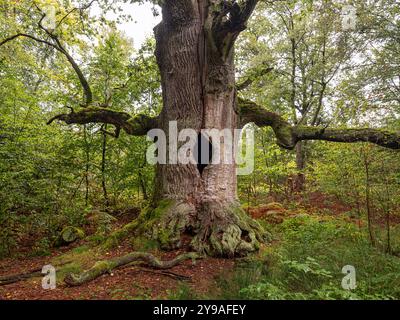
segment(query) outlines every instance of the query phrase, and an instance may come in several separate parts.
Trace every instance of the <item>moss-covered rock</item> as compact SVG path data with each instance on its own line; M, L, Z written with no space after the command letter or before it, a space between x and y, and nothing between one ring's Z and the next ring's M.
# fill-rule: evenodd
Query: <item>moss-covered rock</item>
M271 203L267 203L269 204L265 205L265 209L267 210L274 211L278 211L285 210L285 209L282 204L281 204L277 202L273 202Z
M54 246L58 247L71 244L72 243L76 241L84 238L85 234L83 230L79 228L71 226L68 226L63 229L60 233L56 239L54 243Z
M109 234L112 230L112 226L117 220L116 218L106 212L95 210L87 215L87 221L96 228L95 233L97 235L105 236Z

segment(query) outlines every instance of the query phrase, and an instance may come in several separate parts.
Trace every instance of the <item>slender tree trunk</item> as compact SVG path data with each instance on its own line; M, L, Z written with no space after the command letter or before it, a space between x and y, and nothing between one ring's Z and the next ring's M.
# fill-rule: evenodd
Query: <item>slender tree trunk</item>
M368 152L364 150L363 154L364 160L364 165L366 177L365 188L365 196L367 213L368 227L369 234L371 245L374 246L376 245L376 241L373 228L373 218L372 213L373 215L371 204L371 198L370 171L370 163L368 158L368 154L365 153Z
M304 171L306 163L305 146L305 142L299 142L296 146L296 165L297 173L295 178L294 187L294 191L296 192L300 192L305 190L305 176Z
M391 198L391 193L389 189L390 184L388 175L389 175L388 171L385 165L385 163L383 160L382 166L383 172L385 176L385 199L382 199L384 212L385 213L386 227L386 241L387 239L386 251L388 254L392 254L393 252L391 244L391 222L390 224L391 216L391 210L390 206Z
M138 172L138 176L141 190L143 195L143 199L146 200L148 200L148 196L146 184L144 180L144 178L142 172L142 168L140 168Z
M265 164L267 169L270 165L268 160L267 147L265 140L265 133L262 133L261 136L262 150L265 160ZM274 186L273 181L271 175L266 176L269 186L269 195L271 196L274 192Z
M106 163L107 143L107 136L106 132L107 128L107 125L104 125L104 129L102 143L102 152L101 171L101 178L103 194L106 207L108 208L110 204L108 196L107 188L106 183L106 173L105 175L106 167Z
M83 130L84 134L85 152L85 205L88 206L89 196L89 178L90 160L90 149L89 151L90 146L88 140L87 127L88 126L84 125Z

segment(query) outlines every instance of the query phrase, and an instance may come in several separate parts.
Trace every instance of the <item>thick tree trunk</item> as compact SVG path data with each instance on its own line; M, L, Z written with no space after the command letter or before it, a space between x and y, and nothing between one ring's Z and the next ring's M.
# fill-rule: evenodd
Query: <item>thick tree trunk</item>
M208 38L206 22L211 18L211 14L207 17L204 1L198 1L198 5L193 6L193 2L181 0L163 7L163 22L154 29L157 42L156 55L161 73L164 105L160 118L160 127L167 135L169 142L169 123L176 120L178 124L178 131L188 128L195 129L198 133L202 129L228 129L232 131L238 127L238 117L236 111L236 96L233 55L233 48L226 48L225 54L216 49ZM155 207L151 213L147 212L147 221L152 220L149 234L161 242L164 247L169 249L178 248L182 245L182 238L186 233L192 236L191 244L194 249L214 255L225 256L242 255L257 249L262 238L262 229L257 222L250 219L241 208L237 198L236 165L232 164L210 164L201 170L195 165L170 164L157 166L154 199ZM224 149L221 145L221 160Z

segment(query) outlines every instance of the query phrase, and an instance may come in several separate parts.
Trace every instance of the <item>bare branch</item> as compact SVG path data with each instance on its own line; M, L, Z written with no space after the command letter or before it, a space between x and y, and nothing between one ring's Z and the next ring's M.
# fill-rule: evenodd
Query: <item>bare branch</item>
M87 106L91 104L93 100L92 92L89 84L79 66L73 58L61 44L57 36L52 34L47 31L49 35L55 42L55 43L45 40L36 37L28 34L23 33L19 33L15 35L9 37L0 42L0 47L5 44L11 41L20 37L23 37L31 39L37 42L45 44L55 49L64 55L67 59L71 65L78 77L83 89L85 97L85 105Z
M92 0L87 4L80 7L75 7L73 8L64 15L63 18L61 18L56 27L57 28L61 25L64 20L71 14L76 11L80 11L81 12L85 10L86 10L91 7L94 2L97 2L97 0Z
M242 5L242 9L240 13L240 22L245 25L255 9L256 6L259 1L260 0L247 0L243 6Z
M59 48L59 51L64 54L64 55L67 59L71 65L78 77L83 89L85 97L85 102L86 106L90 105L92 103L93 99L93 95L89 84L86 78L78 65L73 58L61 44L60 39L59 41L58 37L54 36L54 40L55 40Z
M269 66L265 66L260 69L257 69L250 71L245 80L240 81L236 86L236 89L239 91L243 90L250 86L252 83L258 79L274 70L274 68Z
M25 37L33 40L37 42L45 44L55 49L64 55L67 59L71 65L78 77L84 92L85 100L84 106L87 106L91 104L93 100L92 92L90 86L83 73L79 66L68 52L61 43L60 38L52 32L46 29L42 24L42 22L46 15L39 7L35 4L37 10L42 13L41 19L39 20L38 25L39 29L43 30L50 38L53 42L46 40L44 40L32 35L24 33L19 33L15 35L11 36L0 42L0 47L5 44L11 41L20 37ZM95 0L93 0L87 5L83 7L79 10L83 10L88 8L92 5Z
M55 43L55 48L65 56L71 65L78 77L84 92L85 100L85 107L91 104L93 100L93 95L89 84L79 66L61 43L59 37L52 32L54 31L50 31L43 26L42 23L43 20L46 16L46 14L42 12L42 10L36 5L37 10L41 12L42 16L38 23L38 27L46 33ZM91 6L94 1L93 1L88 4L87 9ZM82 7L85 8L87 7Z
M38 42L41 43L45 44L59 50L56 45L48 41L40 39L34 36L28 34L22 33L18 33L18 34L11 36L7 38L0 42L0 47L5 44L11 41L20 37L24 37L29 38Z

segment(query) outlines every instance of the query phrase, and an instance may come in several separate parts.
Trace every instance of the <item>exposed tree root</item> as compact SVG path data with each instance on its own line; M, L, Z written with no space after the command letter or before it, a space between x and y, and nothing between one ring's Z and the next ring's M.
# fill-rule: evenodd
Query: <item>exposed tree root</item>
M198 225L198 229L192 243L192 247L197 251L206 253L213 256L225 257L244 256L258 250L261 243L266 243L269 239L269 235L258 222L249 217L243 210L238 203L222 203L215 201L205 201L202 208Z
M172 260L166 261L162 261L157 258L153 255L149 253L139 252L134 252L127 255L121 257L117 257L109 260L99 261L91 268L78 275L76 274L67 274L63 281L70 286L78 286L91 281L97 278L106 273L110 273L114 269L126 265L135 261L142 261L151 267L158 269L169 269L173 267L186 260L190 259L194 260L202 257L195 253L186 253L179 256Z
M44 275L42 272L42 268L38 268L33 270L19 274L10 275L8 276L4 276L0 277L0 286L2 286L22 281L32 278L43 277ZM61 266L70 263L70 261L68 261L58 266Z
M220 202L213 199L203 202L201 207L197 208L192 204L185 202L173 200L161 200L156 208L146 208L136 220L110 235L105 244L106 249L114 247L127 237L134 236L143 236L151 240L157 241L161 249L168 250L174 250L184 248L184 235L189 235L193 238L190 243L191 250L208 255L222 257L244 256L258 250L260 245L269 241L270 236L258 222L254 220L245 213L238 202ZM199 214L195 215L198 209Z
M0 286L4 286L5 285L10 284L28 279L36 277L40 277L43 276L42 272L42 268L38 269L36 269L29 272L24 273L20 274L12 275L8 276L0 277Z
M168 271L156 271L145 269L141 269L137 271L139 272L143 272L150 273L156 275L161 275L172 278L172 279L180 281L191 281L192 278L187 276Z
M139 218L138 218L127 224L121 228L111 233L107 238L103 245L102 245L104 249L108 249L115 248L119 244L125 239L133 235L139 224Z

